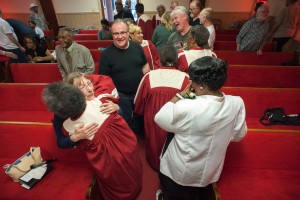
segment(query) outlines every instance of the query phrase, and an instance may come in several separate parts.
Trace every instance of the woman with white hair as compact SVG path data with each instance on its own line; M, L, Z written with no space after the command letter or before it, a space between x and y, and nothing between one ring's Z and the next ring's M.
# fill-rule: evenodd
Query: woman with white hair
M152 22L153 28L156 28L160 23L161 25L161 19L163 14L165 13L166 9L164 5L161 4L156 7L157 14L155 14L152 18Z
M213 46L215 41L216 35L215 29L213 24L212 21L213 9L211 8L205 8L200 12L199 17L200 21L208 30L210 34L208 41L209 46L211 50L213 50Z

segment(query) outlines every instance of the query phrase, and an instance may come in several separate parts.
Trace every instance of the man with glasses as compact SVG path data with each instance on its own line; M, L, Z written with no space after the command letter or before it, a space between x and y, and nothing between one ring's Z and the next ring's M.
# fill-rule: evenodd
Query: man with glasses
M190 4L189 22L190 25L192 26L199 25L201 24L199 19L198 17L200 13L203 8L201 2L198 0L193 0Z
M111 29L112 30L113 42L110 46L105 49L101 56L99 70L99 74L106 75L111 77L118 91L120 98L118 103L124 118L132 130L137 134L143 136L144 133L143 120L140 116L138 116L133 113L134 107L133 101L139 84L144 74L151 70L150 69L145 55L143 49L139 44L129 40L129 28L127 23L122 19L116 19L113 23Z

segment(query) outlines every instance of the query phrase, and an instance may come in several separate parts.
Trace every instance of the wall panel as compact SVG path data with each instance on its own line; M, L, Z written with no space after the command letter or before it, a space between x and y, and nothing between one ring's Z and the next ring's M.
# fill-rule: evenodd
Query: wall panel
M58 22L60 26L66 26L70 28L78 28L85 29L89 26L94 26L98 29L100 29L100 22L101 18L100 13L90 12L92 13L59 13L55 14L57 15Z

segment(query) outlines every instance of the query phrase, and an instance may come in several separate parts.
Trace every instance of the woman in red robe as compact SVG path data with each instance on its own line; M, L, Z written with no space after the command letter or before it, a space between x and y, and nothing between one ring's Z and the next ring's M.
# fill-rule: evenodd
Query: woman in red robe
M163 67L159 69L153 70L146 74L141 81L134 101L135 105L135 113L140 115L144 115L145 136L145 140L146 156L148 161L153 168L158 171L159 169L159 157L166 139L167 132L162 129L155 123L154 118L156 114L164 104L170 100L174 95L184 89L189 82L189 78L187 74L176 69L175 67L177 60L178 55L175 47L171 46L163 46L161 50L161 63Z
M49 84L43 92L43 99L50 110L63 119L63 128L65 132L80 149L86 152L87 157L96 174L98 185L104 199L109 199L131 200L136 198L140 192L142 187L142 164L139 156L136 136L133 133L123 118L116 112L111 113L110 109L114 110L112 104L116 100L117 94L110 78L105 76L94 76L90 79L88 76L77 72L69 74L66 84L62 82ZM82 133L78 133L78 127L96 125L94 129L83 139L76 141L76 135ZM96 83L95 94L92 79Z
M160 57L158 52L154 44L149 40L144 40L143 37L143 33L141 27L131 24L129 27L130 39L138 43L142 46L147 59L149 65L151 70L157 69L160 68Z

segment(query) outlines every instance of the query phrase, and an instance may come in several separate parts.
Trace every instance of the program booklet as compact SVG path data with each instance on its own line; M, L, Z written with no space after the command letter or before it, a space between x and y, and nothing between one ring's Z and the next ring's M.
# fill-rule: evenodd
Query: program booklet
M42 165L32 169L29 171L24 175L20 178L20 182L21 186L27 189L30 189L40 181L48 172L52 170L52 168L48 163L47 165L46 163Z

